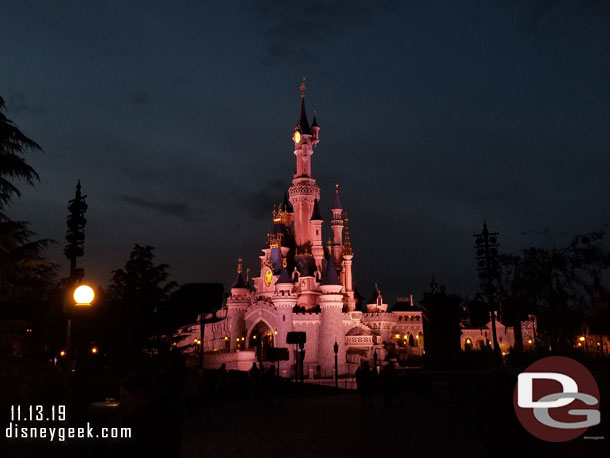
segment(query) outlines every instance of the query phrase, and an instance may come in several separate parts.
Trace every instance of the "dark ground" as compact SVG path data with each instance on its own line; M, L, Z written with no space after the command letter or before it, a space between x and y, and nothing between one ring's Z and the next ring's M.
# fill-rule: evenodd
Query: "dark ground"
M181 456L185 458L212 457L216 458L295 457L355 457L398 456L417 457L560 457L607 456L610 450L607 418L604 399L610 399L606 384L600 384L602 404L601 411L602 424L587 431L588 436L605 436L603 440L593 441L580 438L565 443L553 444L543 442L528 434L516 420L512 404L513 379L505 372L411 372L412 379L400 387L399 394L388 407L378 391L374 396L373 405L364 405L358 392L306 384L286 383L281 390L276 384L252 397L247 374L232 372L221 379L212 371L206 374L205 395L201 403L180 401L154 411L141 423L149 433L145 453L132 443L117 441L76 441L61 443L50 443L40 440L8 441L0 439L0 457L90 457L98 458L172 456L163 449L170 442L171 430L180 431ZM98 417L99 425L111 426L120 416ZM63 399L69 410L75 411L75 396ZM58 386L53 388L49 383L47 392L69 394ZM91 417L84 414L73 421L77 426ZM190 413L186 407L197 405ZM7 410L2 417L8 422ZM60 402L48 398L45 402Z

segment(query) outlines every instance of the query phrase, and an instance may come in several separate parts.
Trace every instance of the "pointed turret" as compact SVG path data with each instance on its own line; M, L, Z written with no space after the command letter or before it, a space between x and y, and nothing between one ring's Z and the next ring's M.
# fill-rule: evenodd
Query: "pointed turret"
M338 190L339 188L339 183L336 183L336 191L333 203L333 205L332 209L335 210L341 210L342 208L341 202L340 202Z
M320 128L317 122L317 117L315 109L314 111L314 115L313 122L311 126L312 136L312 143L315 147L319 141L319 134Z
M287 192L285 192L282 206L283 206L283 210L289 213L293 213L294 212L293 207L289 200Z
M312 134L310 126L307 117L305 105L305 92L306 88L305 83L303 77L303 81L300 86L301 94L301 107L300 118L298 123L296 127L302 135L310 135Z
M349 232L347 212L344 212L345 224L345 237L342 254L343 260L342 279L347 297L346 299L346 303L348 311L352 311L355 310L355 298L353 289L352 268L353 250L352 250Z
M320 210L319 205L319 201L316 199L314 202L314 206L312 214L310 221L323 221Z
M291 277L287 270L287 261L285 257L284 257L282 261L282 267L279 278L278 279L276 283L276 285L283 284L290 284L292 287L293 283Z
M339 183L336 183L336 191L331 211L332 213L331 228L333 232L333 255L335 264L341 265L342 259L343 243L342 239L344 222L342 216L342 208L338 193Z
M243 262L242 258L238 258L238 262L237 273L236 277L231 286L231 289L241 289L246 288L250 289L247 283L243 278L242 272L243 268L242 263Z
M333 259L332 253L328 254L326 266L323 277L319 285L341 285L341 282L337 273Z

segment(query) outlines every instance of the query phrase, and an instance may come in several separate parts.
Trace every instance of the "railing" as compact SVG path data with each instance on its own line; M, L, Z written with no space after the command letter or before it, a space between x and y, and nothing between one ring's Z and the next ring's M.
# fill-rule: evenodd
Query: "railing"
M346 345L372 345L376 343L376 336L370 335L360 335L358 336L346 336L346 342L345 340Z

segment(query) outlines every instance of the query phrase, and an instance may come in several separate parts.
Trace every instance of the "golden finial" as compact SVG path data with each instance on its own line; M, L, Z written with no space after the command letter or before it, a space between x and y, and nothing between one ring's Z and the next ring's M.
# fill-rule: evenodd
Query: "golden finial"
M286 257L283 257L282 260L282 264L285 269L287 266L287 261Z
M332 242L330 236L327 242L327 247L329 255L332 253Z
M338 193L339 185L339 184L337 181L335 187L336 185L336 193Z
M305 75L304 77L303 75L302 82L299 88L301 92L301 97L304 98L306 89L305 81L306 79Z
M238 258L237 274L238 273L242 273L243 267L242 262L243 264L243 260L242 258Z

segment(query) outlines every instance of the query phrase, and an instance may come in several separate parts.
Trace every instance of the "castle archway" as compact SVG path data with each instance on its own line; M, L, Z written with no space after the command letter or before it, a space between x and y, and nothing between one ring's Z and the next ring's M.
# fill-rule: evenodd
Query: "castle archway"
M275 342L275 331L267 321L261 318L252 325L248 331L246 336L247 348L254 349L258 360L263 360L267 348L274 347Z

